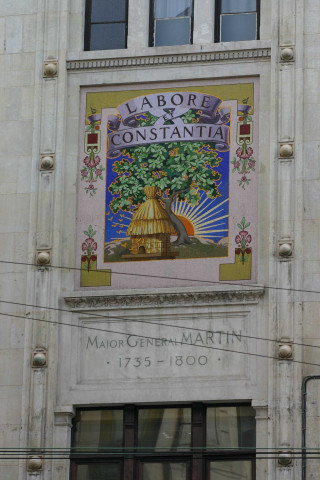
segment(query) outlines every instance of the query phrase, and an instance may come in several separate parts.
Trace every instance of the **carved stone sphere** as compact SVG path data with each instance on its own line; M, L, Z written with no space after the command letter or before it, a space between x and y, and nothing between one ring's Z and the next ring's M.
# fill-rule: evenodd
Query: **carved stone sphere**
M48 252L39 252L37 256L37 264L40 265L48 265L50 262L50 256Z
M292 346L288 344L282 344L284 345L280 345L278 353L279 353L279 358L286 359L292 357Z
M284 243L280 245L279 250L279 255L285 257L287 257L291 255L292 253L292 247L291 245L287 243Z
M282 144L280 147L279 154L280 152L280 157L285 158L291 157L293 154L293 146L290 144Z
M28 470L32 471L36 471L42 469L42 458L37 456L33 456L28 459Z
M53 157L51 156L43 156L41 160L41 168L45 170L49 170L53 168Z
M281 60L285 61L289 61L293 60L294 54L293 49L288 47L281 49L281 55L280 53Z
M291 464L292 458L291 453L289 452L280 452L279 455L278 459L278 463L283 466L287 466Z
M42 367L46 365L46 357L45 353L41 352L38 352L34 354L33 359L33 366L36 367Z
M44 69L44 71L45 75L49 76L53 76L56 75L57 71L57 64L52 62L45 64Z

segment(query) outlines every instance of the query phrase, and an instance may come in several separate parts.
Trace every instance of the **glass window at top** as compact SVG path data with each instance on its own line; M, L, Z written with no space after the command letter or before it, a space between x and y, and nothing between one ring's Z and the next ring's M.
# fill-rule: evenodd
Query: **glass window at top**
M235 41L241 41L258 39L259 35L259 0L217 0L216 16L219 21L215 23L218 31L216 35L216 41L224 42Z
M154 12L155 18L166 18L183 17L190 16L191 0L155 0L154 5Z
M151 8L151 12L152 16L151 21L152 28L151 45L156 46L164 46L188 44L191 43L192 29L192 0L153 0L153 8Z
M121 409L117 410L109 409L111 410L81 410L77 412L74 423L74 444L80 453L90 447L90 451L97 451L108 448L116 449L123 447L123 412Z
M129 405L122 408L79 409L73 421L70 480L204 480L224 480L228 479L255 480L255 410L249 405L206 405L199 402L188 406L184 405L155 407L140 407Z
M206 426L206 447L215 447L227 449L232 448L255 448L255 410L249 406L221 406L217 407L207 407Z
M105 50L126 48L127 26L127 0L86 0L85 44L85 50Z
M221 3L221 13L236 13L245 12L256 11L256 0L222 0Z
M191 408L155 408L153 409L143 409L139 410L138 427L138 441L139 447L146 447L160 451L174 451L191 447Z

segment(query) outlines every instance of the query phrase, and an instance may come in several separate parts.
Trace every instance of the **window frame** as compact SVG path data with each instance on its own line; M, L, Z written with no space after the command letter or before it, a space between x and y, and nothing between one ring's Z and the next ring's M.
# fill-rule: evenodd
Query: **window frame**
M186 480L210 479L210 462L235 461L251 461L252 480L256 480L256 447L247 449L243 452L232 447L215 451L211 447L205 446L206 436L207 408L252 406L249 402L233 403L205 403L195 402L186 404L129 405L110 407L105 406L97 407L79 407L76 411L101 410L123 410L123 447L112 451L112 455L106 451L105 456L101 453L76 453L76 447L74 446L76 417L74 418L71 439L72 445L70 459L70 480L77 480L76 472L77 465L86 464L120 463L121 480L140 480L143 463L186 462ZM140 409L154 409L191 408L191 439L190 448L184 451L179 449L173 452L169 451L153 451L149 453L143 452L139 453L138 444L138 415Z
M225 15L221 13L221 6L222 0L215 0L215 13L214 26L215 30L214 37L214 42L217 43L222 43L220 39L221 37L221 15ZM260 0L255 0L256 2L256 10L254 11L242 12L237 12L231 14L233 15L249 13L253 13L256 12L257 14L256 37L255 40L260 40ZM252 40L240 40L243 41L254 41ZM223 43L227 43L229 42L225 42Z
M154 15L155 7L155 0L150 0L149 9L150 7L149 14L149 47L171 47L169 46L155 45L155 21L156 19ZM183 45L192 45L193 43L194 16L194 0L190 0L191 4L190 9L190 36L189 43ZM189 17L162 17L160 19L167 20L178 18L189 18ZM170 45L173 46L179 46L183 44L177 45Z
M125 9L125 21L113 21L107 22L109 21L99 22L91 22L92 4L93 0L86 0L85 7L85 15L84 38L84 51L102 51L100 50L91 50L90 46L91 40L91 26L101 24L114 24L118 23L125 24L125 46L116 50L127 49L128 33L128 20L129 4L129 0L123 0L126 2ZM112 49L106 49L109 50L114 50Z

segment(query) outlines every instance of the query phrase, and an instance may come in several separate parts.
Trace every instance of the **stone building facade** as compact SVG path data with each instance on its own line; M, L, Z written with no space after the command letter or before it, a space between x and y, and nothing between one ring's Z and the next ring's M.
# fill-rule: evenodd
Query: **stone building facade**
M128 0L127 9L112 22L114 44L99 44L107 24L94 18L94 3L81 0L18 0L0 5L0 120L3 134L0 151L2 161L0 217L1 226L0 445L0 478L45 480L109 478L182 478L316 479L320 460L309 458L300 447L318 448L319 305L319 139L320 6L313 0L249 0L242 11L232 1L194 0L177 18L148 0ZM134 147L147 152L158 129L170 134L171 147L159 141L164 166L152 168L153 186L164 185L163 202L176 196L170 212L182 221L196 253L182 241L177 259L145 261L123 261L114 253L128 242L121 221L142 201L129 192L127 205L111 201L124 198L125 189L117 192L117 157L115 151L122 134L121 161L131 165L123 176L136 178L130 168L151 168L150 157L137 164ZM219 197L212 189L213 182L229 209L220 215L225 233L215 241L203 218L218 232L217 220L209 215ZM190 142L197 142L197 164L177 178L178 167L191 158L181 150L181 127ZM234 26L244 21L246 35L233 38ZM138 148L131 129L140 127ZM168 178L184 185L170 190ZM164 124L147 124L162 115ZM153 95L158 96L158 110L152 108ZM152 141L145 140L148 131L154 136ZM202 207L202 218L193 216ZM204 173L213 177L206 184ZM162 45L169 37L172 45Z

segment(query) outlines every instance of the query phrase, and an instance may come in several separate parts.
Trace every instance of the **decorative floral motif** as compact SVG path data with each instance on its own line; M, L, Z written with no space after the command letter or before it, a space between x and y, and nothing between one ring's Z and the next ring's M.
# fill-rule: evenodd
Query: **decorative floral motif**
M94 184L98 179L103 180L102 172L105 170L100 164L101 160L100 156L90 155L91 156L86 156L83 161L84 165L86 165L82 168L81 172L81 181L84 180L90 184L84 188L87 194L88 192L92 197L96 193L97 189Z
M237 171L241 176L240 180L238 180L239 186L245 189L245 186L248 185L251 180L248 176L252 171L255 171L255 164L256 162L252 156L253 154L253 149L250 147L246 147L246 143L247 142L243 141L243 147L239 147L236 151L236 156L231 163L233 164L233 168L232 172Z
M253 127L252 118L248 113L250 109L247 97L243 102L239 109L242 113L239 118L238 127L237 140L240 147L236 151L236 155L231 162L233 165L232 173L236 172L242 177L237 181L240 187L245 188L251 180L248 177L252 171L255 171L255 166L256 162L253 157L253 151L252 147L248 146L252 141L252 131Z
M245 217L243 217L241 222L237 224L240 230L238 235L235 237L235 241L238 245L238 248L236 248L235 252L239 257L239 258L243 264L248 261L248 256L251 252L251 248L249 248L249 244L251 243L252 239L252 237L246 229L250 226L251 223L249 222L246 223Z
M95 253L97 249L97 243L94 239L95 234L96 236L96 230L95 232L90 224L88 230L83 232L87 237L83 243L82 244L82 250L85 254L81 256L81 260L83 264L83 267L89 271L90 269L90 263L91 263L97 260L97 257Z
M85 180L84 181L90 184L84 188L86 192L91 197L96 193L97 189L93 184L99 180L103 180L103 176L102 174L105 169L101 166L101 158L96 154L100 149L99 145L100 139L100 127L97 123L101 122L101 115L96 114L96 110L91 109L92 115L88 117L90 124L86 130L86 146L85 150L88 154L83 161L84 165L80 171L81 175L81 181Z

